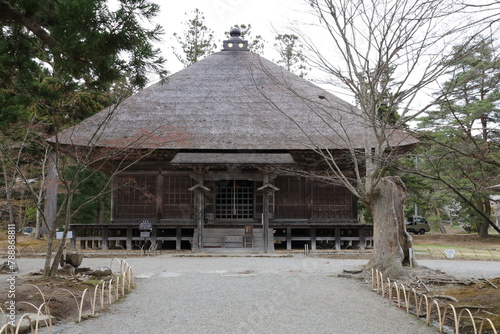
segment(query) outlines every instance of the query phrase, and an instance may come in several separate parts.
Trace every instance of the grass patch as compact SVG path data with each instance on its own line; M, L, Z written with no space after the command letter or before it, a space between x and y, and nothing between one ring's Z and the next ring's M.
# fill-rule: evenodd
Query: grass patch
M422 255L426 255L434 259L440 259L447 258L445 250L450 249L455 250L454 259L469 260L481 260L500 261L500 253L496 249L484 248L460 247L456 247L448 245L414 245L413 249L416 252L417 258Z

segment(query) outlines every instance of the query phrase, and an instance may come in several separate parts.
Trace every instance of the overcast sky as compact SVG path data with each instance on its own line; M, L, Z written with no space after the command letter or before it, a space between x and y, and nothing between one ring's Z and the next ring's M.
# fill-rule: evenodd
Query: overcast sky
M266 41L264 56L270 60L276 57L273 50L274 36L273 27L282 34L290 32L287 28L293 21L304 17L308 7L305 0L185 0L154 0L161 8L161 12L156 21L164 27L165 32L164 39L160 46L164 55L167 59L167 68L171 74L183 69L182 65L172 53L172 46L177 47L179 46L172 36L174 32L182 34L187 20L195 16L191 13L197 8L205 15L205 23L208 28L214 31L214 36L220 48L222 48L222 40L226 39L224 32L229 31L234 24L252 24L252 35L262 35Z

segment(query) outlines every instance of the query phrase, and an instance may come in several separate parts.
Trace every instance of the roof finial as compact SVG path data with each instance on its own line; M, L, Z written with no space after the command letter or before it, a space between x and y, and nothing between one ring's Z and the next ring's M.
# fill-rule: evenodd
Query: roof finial
M232 29L231 27L230 33L229 33L231 37L241 37L241 29L237 27L233 27Z
M232 27L229 33L231 37L227 40L223 41L223 51L249 51L248 48L248 41L245 40L241 38L241 33L242 35L241 29L237 27Z

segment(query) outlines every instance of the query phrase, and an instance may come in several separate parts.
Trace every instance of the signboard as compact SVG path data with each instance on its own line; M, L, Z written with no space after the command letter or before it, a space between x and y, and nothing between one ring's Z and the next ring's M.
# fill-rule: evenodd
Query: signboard
M142 231L151 231L152 229L152 221L150 220L141 220L139 223L139 230Z
M56 232L56 239L62 239L63 235L64 232ZM72 231L68 231L67 235L67 239L69 239L73 238L73 236Z

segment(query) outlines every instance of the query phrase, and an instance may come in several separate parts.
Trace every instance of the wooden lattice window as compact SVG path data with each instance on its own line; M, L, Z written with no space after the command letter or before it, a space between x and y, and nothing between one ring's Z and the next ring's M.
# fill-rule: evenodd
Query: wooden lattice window
M164 179L163 206L163 217L169 219L175 218L180 219L190 219L193 215L193 192L188 190L189 188L193 186L193 180L188 176L165 176Z
M116 210L115 217L121 219L150 218L156 216L156 206L155 202L156 190L156 180L155 176L118 176L115 180L115 185L118 187L116 191Z
M238 219L253 218L254 206L254 182L246 180L222 180L216 182L216 218L229 218Z

